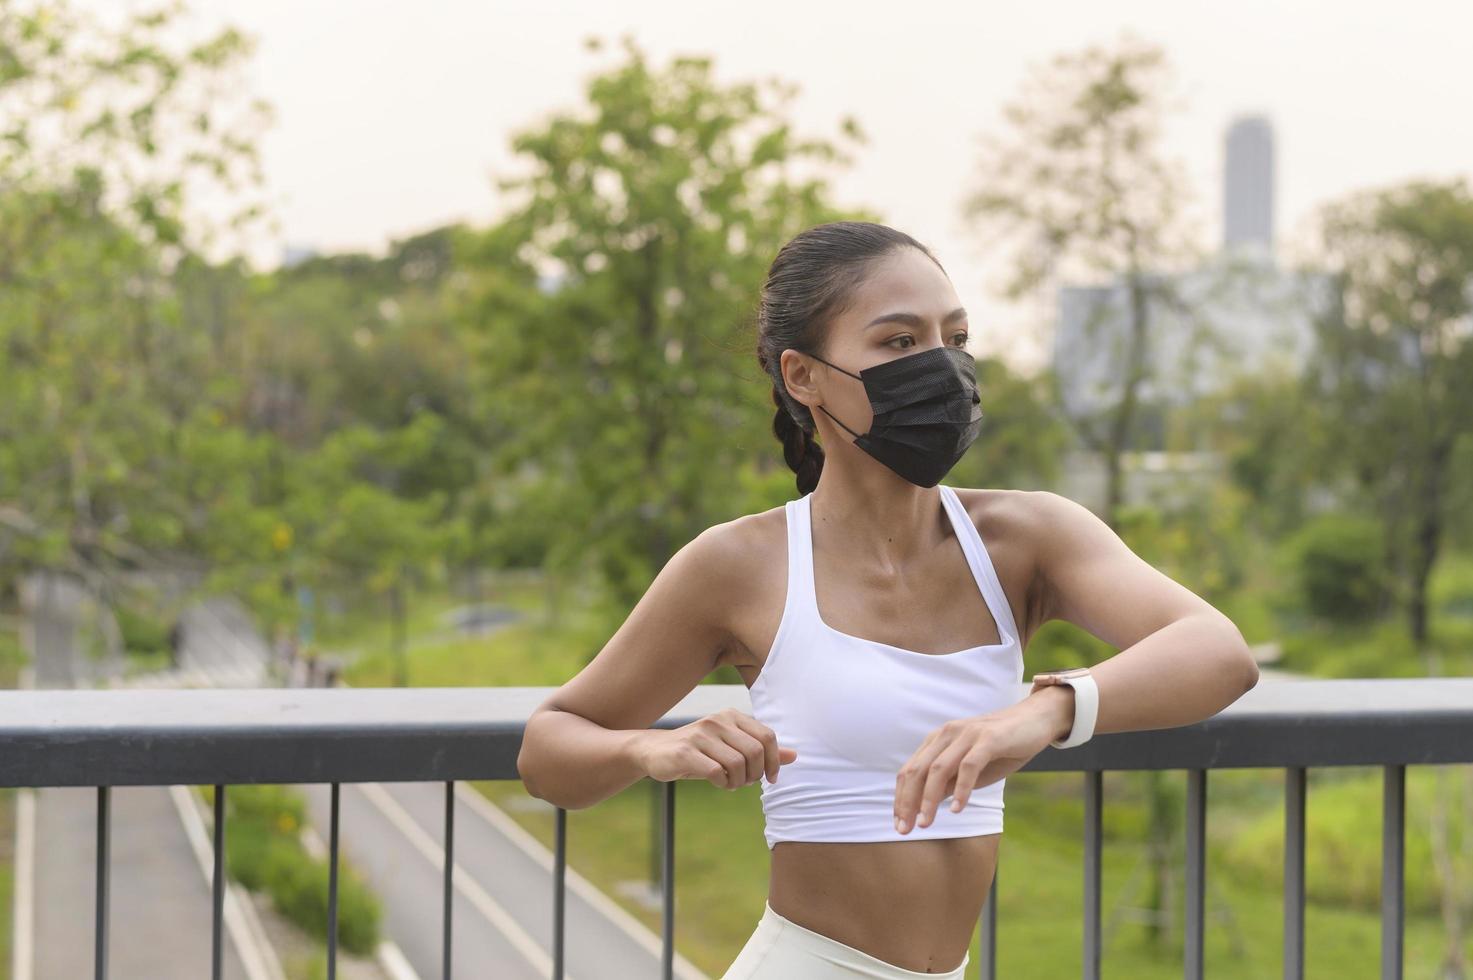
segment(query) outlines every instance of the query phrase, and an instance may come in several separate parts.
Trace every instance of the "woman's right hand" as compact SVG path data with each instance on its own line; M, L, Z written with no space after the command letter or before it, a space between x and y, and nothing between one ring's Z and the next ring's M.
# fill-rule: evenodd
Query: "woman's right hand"
M769 782L777 782L779 766L796 761L797 750L779 746L774 731L750 715L733 708L726 708L676 729L650 729L642 734L637 751L644 772L653 779L664 782L680 779L706 779L719 787L732 790L757 781L765 773Z

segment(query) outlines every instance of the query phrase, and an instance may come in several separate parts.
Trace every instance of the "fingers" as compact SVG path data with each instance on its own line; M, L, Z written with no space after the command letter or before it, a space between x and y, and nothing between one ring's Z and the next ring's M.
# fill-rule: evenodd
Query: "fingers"
M779 760L775 734L769 728L750 716L730 708L700 720L697 747L721 763L726 772L725 780L711 780L728 789L735 789L757 781L766 769L775 775Z
M977 785L984 767L989 760L989 754L978 745L974 745L963 757L958 767L954 788L951 793L953 801L950 807L952 812L960 812L966 805L972 791Z
M966 746L961 741L952 741L932 762L928 768L916 813L915 822L916 827L927 827L931 825L941 801L949 794L956 781L959 763L966 751Z
M765 774L769 782L777 782L779 769L783 762L776 734L772 729L751 716L740 712L734 712L732 720L735 725L752 736L760 744L756 760L756 770L749 781L753 781L761 774Z
M701 771L691 773L694 778L705 778L721 788L732 789L744 784L748 764L745 756L721 738L705 734L694 737L690 745L708 761L714 761L719 768L714 768L701 762Z
M724 709L679 729L681 746L675 764L682 772L668 778L703 778L725 789L733 790L757 781L766 773L770 782L776 782L779 766L796 760L796 750L779 746L774 732L755 718L734 709Z
M916 813L920 810L923 796L932 777L932 768L950 743L949 738L939 737L939 731L932 733L907 763L901 767L897 775L895 816L897 832L907 833L915 821Z
M912 826L927 827L933 823L940 804L948 795L952 797L951 812L961 812L991 755L981 738L966 729L954 730L943 728L934 733L901 770L897 778L896 820L898 833L908 833Z

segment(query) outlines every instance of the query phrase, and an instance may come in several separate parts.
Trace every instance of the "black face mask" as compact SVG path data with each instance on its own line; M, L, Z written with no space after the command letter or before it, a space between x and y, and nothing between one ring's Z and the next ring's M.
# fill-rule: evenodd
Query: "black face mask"
M979 436L982 416L973 356L955 346L932 348L867 368L856 375L813 354L816 359L863 382L874 416L869 431L859 435L820 405L820 409L856 438L854 444L911 483L924 487L935 487Z

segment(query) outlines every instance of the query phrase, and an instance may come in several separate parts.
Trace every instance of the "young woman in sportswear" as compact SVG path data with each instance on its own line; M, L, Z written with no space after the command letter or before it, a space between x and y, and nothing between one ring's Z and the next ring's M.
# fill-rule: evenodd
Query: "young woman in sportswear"
M797 480L798 499L708 528L673 556L599 655L537 708L527 725L517 767L529 793L570 810L594 805L646 776L659 780L704 779L731 790L760 781L772 873L763 914L724 980L963 977L975 928L993 879L1003 823L1004 779L1048 745L1071 747L1095 733L1176 727L1211 717L1253 687L1259 673L1240 632L1224 614L1138 557L1088 509L1052 492L953 488L939 482L977 437L982 417L965 316L949 278L924 245L884 224L836 221L806 230L784 245L771 265L758 312L756 355L773 382L774 430ZM1037 676L1025 690L1022 653L1038 628L1051 619L1071 621L1122 651L1090 668ZM752 714L727 709L672 730L649 728L722 663L733 665L749 686Z

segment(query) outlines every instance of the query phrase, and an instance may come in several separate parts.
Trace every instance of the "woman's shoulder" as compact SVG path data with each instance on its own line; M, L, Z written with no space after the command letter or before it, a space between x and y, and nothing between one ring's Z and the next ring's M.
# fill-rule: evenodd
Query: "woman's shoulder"
M975 488L953 487L955 494L990 548L993 539L1014 539L1015 543L1023 543L1038 533L1047 502L1039 500L1041 495L1049 495L1050 491L1035 491L1006 488Z
M786 525L785 506L779 505L772 508L738 516L710 526L694 538L689 547L698 551L702 566L708 569L733 599L743 594L744 587L769 577L775 561L782 561L786 552Z
M782 608L781 591L786 585L786 554L787 548L785 507L780 505L763 511L741 515L709 527L692 541L690 547L697 549L700 574L707 596L718 600L719 616L728 634L736 638L739 644L724 651L717 664L725 662L761 665L749 654L755 640L749 635L755 622L761 621L771 608Z
M1025 490L1002 488L953 488L991 552L995 543L1014 553L1036 557L1044 550L1058 544L1065 544L1085 506L1069 498L1050 490Z

